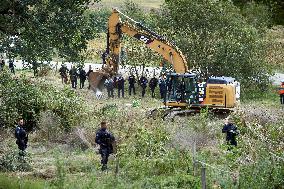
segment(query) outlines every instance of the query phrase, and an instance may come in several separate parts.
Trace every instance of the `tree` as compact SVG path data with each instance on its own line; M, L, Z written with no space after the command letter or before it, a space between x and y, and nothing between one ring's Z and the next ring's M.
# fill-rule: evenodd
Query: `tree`
M249 0L233 0L234 4L242 9L245 8L246 10L246 6L252 3L256 3L260 6L266 6L272 14L272 19L274 23L275 24L284 25L284 1L282 0L253 0L255 1ZM255 14L259 14L261 12L255 12ZM257 16L254 17L257 19Z
M170 38L174 39L188 59L189 68L197 67L201 68L202 73L207 77L214 75L217 76L233 76L247 86L252 86L256 85L263 86L263 83L268 83L268 78L271 72L269 65L265 61L265 45L262 33L256 28L246 22L238 9L231 2L204 0L199 1L195 0L166 0L165 4L162 11L157 17L158 22L157 26L164 30Z
M50 60L56 51L62 59L63 58L68 61L80 61L82 58L79 53L86 48L87 40L93 36L92 28L89 25L89 17L85 13L91 0L63 0L59 1L53 0L2 0L0 8L0 19L1 23L0 28L0 42L4 41L11 36L18 36L20 41L18 48L20 50L16 52L11 56L21 55L24 59L31 61L44 60ZM95 0L96 2L100 0Z

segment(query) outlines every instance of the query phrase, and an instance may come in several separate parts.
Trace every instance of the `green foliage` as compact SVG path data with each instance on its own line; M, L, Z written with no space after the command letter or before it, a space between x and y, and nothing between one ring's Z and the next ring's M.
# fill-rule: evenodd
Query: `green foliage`
M4 154L3 155L0 159L0 169L2 172L15 171L27 171L27 172L32 170L31 163L30 155L28 154L27 153L25 157L20 157L18 151L11 151L13 152L8 152Z
M31 129L37 125L38 117L40 113L45 111L50 110L56 114L60 119L62 128L69 129L79 123L82 117L82 112L83 108L81 102L82 100L78 97L74 91L68 88L64 88L63 90L58 90L49 85L48 85L43 82L36 82L29 79L22 75L18 78L14 78L8 71L2 71L0 74L0 100L1 98L0 116L3 125L7 127L13 127L18 117L23 117L26 121L27 126Z
M8 53L8 56L16 57L18 54L30 63L33 61L44 61L51 60L54 54L57 53L62 58L68 61L82 61L84 57L81 56L81 51L85 50L87 46L87 41L93 37L93 29L90 24L90 18L85 13L91 0L81 0L73 1L69 0L59 1L50 1L42 0L36 1L32 0L20 1L14 1L4 0L1 4L0 13L1 11L0 18L2 24L0 30L0 41L6 41L11 36L17 36L19 40L19 43L14 43L15 47L10 48L10 43L3 44L2 50ZM98 3L98 0L93 1Z
M242 0L233 0L234 4L242 9L243 8L245 8L248 4L252 3L250 2L256 3L260 6L266 6L266 9L268 9L272 17L274 24L277 25L277 24L284 25L284 14L283 10L284 8L284 4L282 0L256 0L252 1ZM257 15L260 14L257 12L253 12ZM258 19L256 15L255 17L257 19Z
M245 22L239 10L232 3L221 1L213 1L209 0L197 1L180 0L176 1L167 0L165 5L161 14L157 20L159 21L158 27L164 28L164 33L176 41L178 46L180 47L189 60L189 68L200 67L203 74L206 77L213 75L220 76L231 76L242 82L243 86L252 85L258 85L261 83L267 83L270 72L270 66L264 61L265 49L265 42L264 44L262 33L251 25Z
M8 176L4 174L0 174L0 189L13 189L17 188L26 189L38 189L47 188L48 185L43 181L26 179L22 178L16 178L9 176Z

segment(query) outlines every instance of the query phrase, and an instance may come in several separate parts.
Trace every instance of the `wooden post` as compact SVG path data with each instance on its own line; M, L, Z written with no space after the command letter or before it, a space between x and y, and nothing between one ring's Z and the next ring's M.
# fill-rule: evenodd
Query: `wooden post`
M201 179L202 189L206 189L206 169L204 165L202 165L201 172Z
M115 177L117 177L119 169L119 159L118 154L114 155L116 156L116 162L115 173Z
M192 156L193 170L193 175L196 176L196 170L197 166L196 159L196 142L194 139L192 147Z

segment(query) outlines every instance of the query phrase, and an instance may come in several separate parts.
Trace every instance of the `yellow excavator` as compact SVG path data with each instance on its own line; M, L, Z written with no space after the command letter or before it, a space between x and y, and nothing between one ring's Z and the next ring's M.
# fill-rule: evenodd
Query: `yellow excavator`
M108 21L107 48L104 54L103 69L90 75L90 81L92 89L97 89L107 76L113 75L117 74L120 62L121 47L123 34L133 37L142 42L149 48L161 55L164 59L171 64L174 71L166 73L166 79L169 86L168 87L167 96L164 102L165 107L171 110L169 115L173 116L186 113L198 112L205 107L212 110L231 111L236 105L240 97L240 84L234 78L228 77L211 77L205 82L201 82L201 79L198 74L190 72L188 68L188 64L183 54L176 45L165 39L165 37L159 35L116 9L113 9L112 13ZM122 15L125 19L124 21L120 20Z

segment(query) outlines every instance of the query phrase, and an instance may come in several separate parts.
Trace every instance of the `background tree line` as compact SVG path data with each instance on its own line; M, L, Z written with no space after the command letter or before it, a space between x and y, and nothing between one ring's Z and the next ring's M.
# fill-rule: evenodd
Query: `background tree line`
M166 0L159 9L144 10L133 1L127 0L121 6L122 11L151 29L163 35L169 40L174 41L186 56L190 68L196 67L200 68L204 76L233 76L247 86L253 87L257 86L263 88L268 83L268 79L274 69L267 59L272 40L266 38L267 30L277 24L282 24L283 18L282 11L283 5L282 1L261 0L257 1L242 1L182 0ZM108 17L112 10L103 8L89 9L90 0L82 0L74 1L66 0L62 1L46 0L35 1L31 0L4 0L1 5L0 12L0 33L1 51L8 52L8 57L14 57L18 55L29 62L51 60L57 56L65 61L76 62L84 62L88 55L87 50L89 40L99 38L104 43L106 36ZM159 56L131 38L124 37L125 63L136 65L159 65L162 60ZM97 58L100 58L100 54L104 49L97 51ZM94 46L102 46L95 43Z

